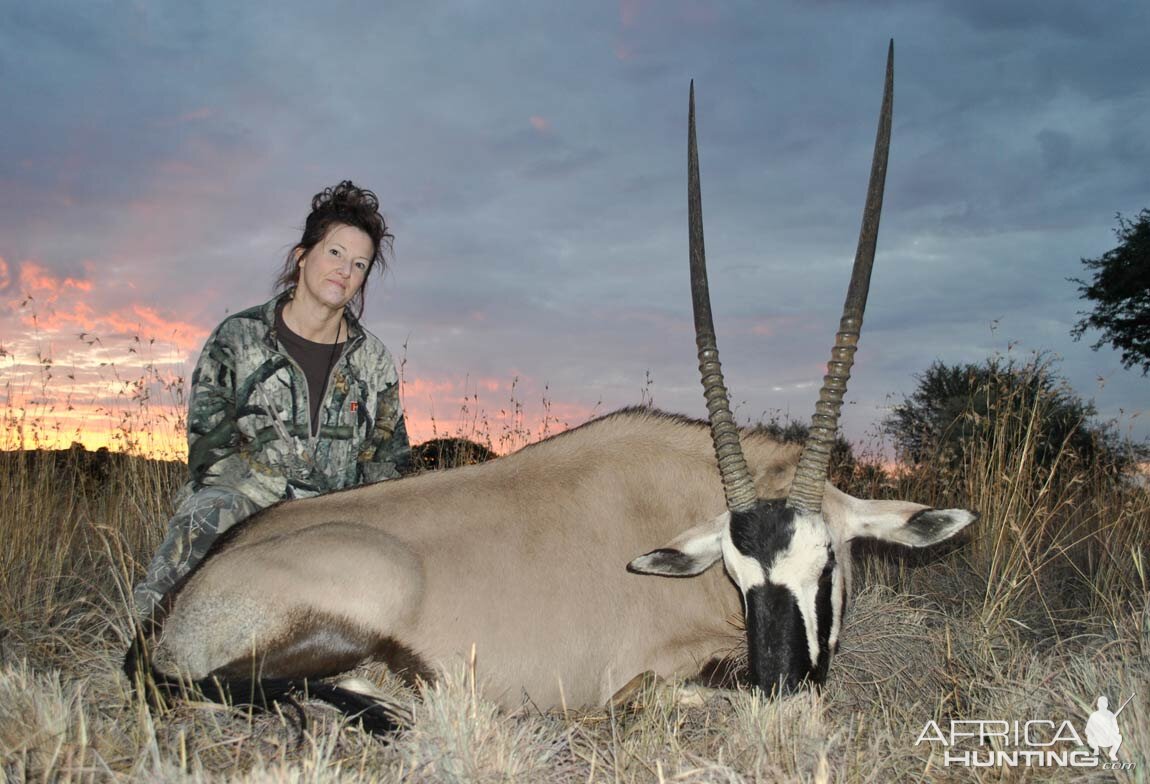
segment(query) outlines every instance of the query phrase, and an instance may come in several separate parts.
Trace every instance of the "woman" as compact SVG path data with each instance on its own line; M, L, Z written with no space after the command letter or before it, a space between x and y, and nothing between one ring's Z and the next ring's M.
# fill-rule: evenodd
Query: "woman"
M165 538L133 595L140 619L150 619L164 594L202 560L212 542L223 532L255 512L281 500L307 497L367 482L395 478L410 459L410 448L400 404L395 363L383 344L360 325L366 279L374 268L384 269L383 251L392 240L374 193L345 181L314 196L302 237L289 254L276 288L281 292L269 302L226 318L209 337L193 374L188 420L189 480L175 496L177 509Z

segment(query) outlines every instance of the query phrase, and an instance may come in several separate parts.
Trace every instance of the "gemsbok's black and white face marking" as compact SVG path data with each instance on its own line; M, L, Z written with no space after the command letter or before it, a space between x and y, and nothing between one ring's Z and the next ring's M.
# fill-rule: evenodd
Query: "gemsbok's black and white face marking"
M723 549L723 559L743 594L751 682L768 692L775 687L788 692L806 680L820 684L825 680L831 653L837 642L842 607L841 596L834 602L836 559L830 532L819 515L805 514L786 507L783 500L761 502L748 513L732 513Z
M963 509L937 510L908 502L866 501L836 491L827 500L825 516L788 508L783 499L761 500L749 512L726 512L681 534L669 543L632 561L627 568L636 573L678 577L699 575L721 558L726 570L743 595L750 683L768 694L792 692L805 683L820 685L825 681L832 655L837 649L848 583L850 543L854 538L868 537L911 546L927 546L948 538L974 520L976 515Z

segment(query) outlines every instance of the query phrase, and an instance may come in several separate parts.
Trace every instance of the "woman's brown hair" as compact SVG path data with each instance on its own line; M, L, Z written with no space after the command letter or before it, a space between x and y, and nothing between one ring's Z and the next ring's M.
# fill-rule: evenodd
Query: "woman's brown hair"
M327 188L312 198L311 211L306 221L301 239L289 251L283 269L275 282L275 291L280 292L293 288L298 284L300 273L299 260L324 239L335 226L345 225L360 229L371 238L373 251L367 274L378 268L382 273L386 268L385 253L391 253L394 239L379 208L378 198L372 191L358 187L351 180L345 180L333 187ZM366 276L363 285L348 304L357 319L362 316L367 280Z

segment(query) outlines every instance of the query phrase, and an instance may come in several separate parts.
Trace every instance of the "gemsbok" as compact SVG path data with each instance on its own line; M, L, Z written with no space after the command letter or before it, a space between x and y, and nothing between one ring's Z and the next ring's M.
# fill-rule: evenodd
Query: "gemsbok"
M370 485L268 508L223 534L199 567L169 593L146 633L140 632L125 661L125 671L171 694L189 680L211 697L261 704L305 693L333 703L378 732L395 728L397 716L357 683L335 685L322 681L368 662L382 662L398 672L427 678L474 653L481 688L489 698L510 707L529 699L537 706L601 704L633 676L648 671L671 678L719 672L738 644L728 618L744 614L749 685L771 694L825 681L850 588L851 540L865 536L920 548L944 540L976 519L970 511L850 497L826 482L829 456L862 322L876 245L890 137L893 82L892 42L862 229L841 323L805 447L778 443L759 430L736 428L722 378L707 291L692 82L688 118L689 250L698 354L710 424L645 408L625 408L491 462Z

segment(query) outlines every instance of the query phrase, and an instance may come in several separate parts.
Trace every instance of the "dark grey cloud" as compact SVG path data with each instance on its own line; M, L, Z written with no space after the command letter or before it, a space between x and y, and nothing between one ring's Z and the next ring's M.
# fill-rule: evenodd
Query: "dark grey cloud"
M931 360L974 361L1009 347L1059 351L1067 377L1106 412L1140 410L1144 381L1067 336L1080 305L1067 278L1112 244L1113 213L1145 207L1150 156L1145 4L876 2L529 4L446 3L108 4L25 4L0 11L0 99L11 111L0 161L0 254L11 266L32 258L63 276L92 272L110 307L139 298L203 325L262 298L303 220L311 193L349 176L377 190L397 236L395 266L370 294L369 322L391 345L407 341L413 367L433 378L524 374L566 400L612 407L637 401L649 371L660 405L700 415L686 278L685 135L687 84L696 79L707 246L723 357L744 416L783 410L805 419L835 325L853 251L869 167L887 39L896 39L896 120L878 269L846 424L856 438Z

